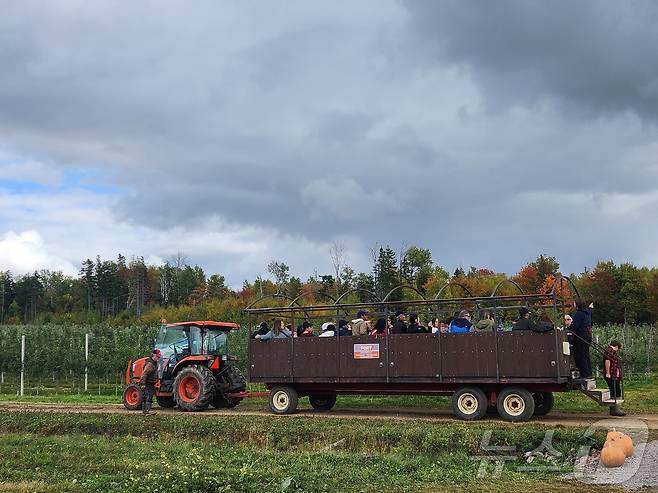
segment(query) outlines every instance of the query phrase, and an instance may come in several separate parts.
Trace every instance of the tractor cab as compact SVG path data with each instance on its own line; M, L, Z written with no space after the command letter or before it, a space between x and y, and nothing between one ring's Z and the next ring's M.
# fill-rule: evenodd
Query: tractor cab
M172 371L178 363L192 356L207 356L211 359L217 358L222 361L229 360L227 340L229 332L238 328L238 324L219 322L185 322L172 324L163 323L155 340L154 347L160 350L162 355L159 371L160 377Z

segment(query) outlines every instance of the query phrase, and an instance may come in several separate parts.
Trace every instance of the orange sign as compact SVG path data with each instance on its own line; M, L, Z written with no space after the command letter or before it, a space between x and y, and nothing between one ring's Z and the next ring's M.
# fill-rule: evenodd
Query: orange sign
M379 344L354 344L354 359L379 359L380 355Z

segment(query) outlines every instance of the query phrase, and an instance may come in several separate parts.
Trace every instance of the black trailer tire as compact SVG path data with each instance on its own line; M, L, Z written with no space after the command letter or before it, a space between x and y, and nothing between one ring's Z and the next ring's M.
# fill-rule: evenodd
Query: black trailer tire
M176 404L176 402L173 396L156 396L156 400L160 408L174 408Z
M298 404L298 394L296 390L289 386L275 386L270 390L268 402L270 410L275 414L291 414L296 411Z
M242 398L225 397L218 393L212 403L212 406L218 409L230 409L235 407L241 402Z
M533 394L535 402L535 407L534 416L544 416L548 414L552 409L554 405L554 394L551 392L538 392Z
M174 382L174 396L176 403L181 410L186 411L201 411L207 409L216 396L216 383L215 378L212 373L207 367L199 365L193 365L183 368L176 376Z
M309 395L309 401L314 410L319 411L327 411L331 410L334 406L336 402L336 394L327 394L325 395Z
M123 404L126 409L131 410L142 410L143 395L143 391L138 385L134 384L130 384L124 389L123 396Z
M459 387L452 395L452 407L454 415L460 419L469 421L481 419L486 415L488 407L488 400L486 395L479 387Z
M500 417L504 420L510 422L519 422L528 421L534 415L535 407L535 402L533 396L529 391L522 387L505 387L499 394L497 400L497 407Z

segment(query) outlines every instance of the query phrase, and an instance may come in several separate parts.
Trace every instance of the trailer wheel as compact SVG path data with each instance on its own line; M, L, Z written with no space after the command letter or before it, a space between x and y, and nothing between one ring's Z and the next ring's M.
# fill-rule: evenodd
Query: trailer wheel
M160 408L171 408L175 407L176 403L173 396L156 396L156 400Z
M271 389L269 395L269 407L272 412L276 414L291 414L296 411L298 404L298 394L296 390L289 386L276 386Z
M143 393L141 389L138 385L134 384L129 384L125 389L123 395L123 405L129 410L137 410L142 408Z
M214 376L208 368L200 365L192 365L184 368L179 372L174 381L174 394L175 400L181 410L186 411L201 411L207 409L215 396L216 390L216 384Z
M523 387L507 387L500 392L497 399L497 408L500 416L504 421L515 422L527 421L533 416L535 409L535 402L531 393Z
M336 397L335 393L330 395L309 395L309 401L311 405L315 410L322 411L327 411L331 410L334 406L336 402Z
M493 405L489 404L487 408L487 410L486 415L494 417L499 416L498 413L498 411L496 405Z
M538 392L533 394L534 399L535 403L535 407L534 416L543 416L548 414L552 410L554 403L554 394L551 392Z
M225 397L218 393L212 403L212 406L218 409L230 409L235 407L241 402L242 398Z
M482 390L477 387L461 387L454 392L452 396L452 406L454 415L463 420L475 420L483 418L486 414L488 405L488 400L486 395Z

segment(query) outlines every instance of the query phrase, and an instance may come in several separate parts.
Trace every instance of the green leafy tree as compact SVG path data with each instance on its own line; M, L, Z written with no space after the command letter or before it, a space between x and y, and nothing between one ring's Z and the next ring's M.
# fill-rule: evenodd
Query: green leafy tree
M267 269L270 274L274 276L276 285L279 292L283 292L290 275L289 272L289 267L283 262L272 261L268 264Z
M224 276L213 274L208 278L207 285L207 292L208 296L212 299L221 299L225 298L229 294L229 290L226 285Z
M428 249L411 246L403 254L400 267L400 271L403 281L415 287L422 292L426 289L424 287L427 282L432 272L432 258L431 251Z

